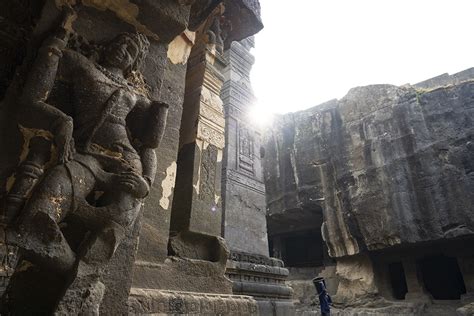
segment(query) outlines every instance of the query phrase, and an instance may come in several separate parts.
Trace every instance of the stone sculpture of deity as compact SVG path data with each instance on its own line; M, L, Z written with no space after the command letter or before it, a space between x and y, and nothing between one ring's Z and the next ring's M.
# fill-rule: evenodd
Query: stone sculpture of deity
M55 308L56 312L80 311L86 314L96 314L104 292L101 275L124 237L133 225L154 178L156 169L156 151L164 131L168 105L150 99L146 86L138 71L147 55L150 43L144 35L137 33L121 33L105 45L97 46L93 54L87 54L70 44L75 35L65 29L74 13L70 8L65 11L63 24L55 34L44 41L26 78L18 104L21 112L19 126L25 137L24 151L3 209L3 220L7 228L7 242L19 249L17 272L25 264L31 264L65 276L65 285ZM14 272L4 298L4 306L15 306L11 293L21 291L22 279Z

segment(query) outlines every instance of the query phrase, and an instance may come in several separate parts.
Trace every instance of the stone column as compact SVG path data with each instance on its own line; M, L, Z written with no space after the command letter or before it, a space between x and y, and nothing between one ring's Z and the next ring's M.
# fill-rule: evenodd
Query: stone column
M225 143L224 129L225 125L222 102L220 94L224 78L221 71L228 64L222 57L221 53L223 41L220 37L218 23L220 19L217 11L217 16L212 16L196 32L195 42L187 63L183 109L179 138L178 157L176 164L176 178L170 210L168 257L162 262L137 262L134 281L129 302L131 313L210 314L238 314L253 315L258 312L256 301L249 296L233 295L231 282L225 277L225 267L228 255L228 249L222 237L222 210L221 187L222 160Z
M461 299L464 301L474 301L474 257L470 256L472 257L458 257L458 262L464 281L466 289L466 294L462 295Z
M273 237L272 236L273 246L273 256L276 258L281 259L283 258L283 254L284 248L283 250L282 240L281 236L277 235Z
M402 261L405 274L407 286L408 291L405 297L406 300L415 301L427 302L431 302L431 296L425 288L422 278L421 272L414 258L406 258Z
M232 43L230 47L224 54L226 60L228 64L224 72L225 80L221 95L224 102L226 125L226 143L223 167L223 234L229 246L231 253L226 273L233 282L233 294L242 294L255 296L259 304L260 314L265 315L291 313L293 306L289 299L293 291L284 283L288 275L288 270L284 268L281 260L269 257L266 217L265 188L263 182L263 174L260 154L261 142L261 134L258 127L252 124L249 117L250 108L254 105L255 101L249 77L254 58L250 53L250 49L254 46L254 38L248 38L242 41Z
M195 254L183 253L184 248L178 245L182 242L186 243L190 242L186 236L193 235L193 243L199 244L201 236L204 244L210 237L218 237L222 235L221 229L222 213L221 188L222 157L225 144L224 133L224 119L222 101L219 96L223 81L223 77L219 70L224 67L224 61L216 51L215 46L200 39L193 49L188 65L185 97L183 109L182 127L180 133L180 146L178 158L178 167L175 194L172 208L171 225L172 234L179 235L170 239L172 249L182 256L197 259L212 260L212 253L204 254L205 249L210 248L202 243L203 257L195 257Z

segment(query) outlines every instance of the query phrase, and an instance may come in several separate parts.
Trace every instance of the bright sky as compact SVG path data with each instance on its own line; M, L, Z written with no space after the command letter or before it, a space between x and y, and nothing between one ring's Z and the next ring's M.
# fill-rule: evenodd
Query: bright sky
M261 108L260 112L286 113L305 109L335 98L342 98L352 87L373 84L386 83L400 85L407 83L416 83L447 72L452 74L474 66L474 0L266 0L260 0L265 28L256 37L256 47L253 51L256 61L251 76L252 84L258 100L257 107Z

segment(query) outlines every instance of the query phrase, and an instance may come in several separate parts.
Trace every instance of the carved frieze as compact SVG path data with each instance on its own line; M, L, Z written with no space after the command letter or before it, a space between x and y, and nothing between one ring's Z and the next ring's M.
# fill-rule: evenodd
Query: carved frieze
M218 129L223 130L223 129L225 125L225 120L223 115L222 110L218 111L214 108L202 103L201 102L200 114L200 118L207 121L205 122L210 125L214 125L216 129Z
M203 103L212 108L216 111L222 113L223 109L222 104L223 106L223 103L220 97L219 93L216 93L215 89L219 88L220 90L221 84L213 81L212 84L216 86L214 88L209 81L205 81L204 84L203 88L201 92L201 103Z
M261 255L242 252L236 251L231 251L230 255L229 260L231 260L239 262L248 262L248 263L264 265L276 267L282 267L284 266L283 261L280 260L275 258L271 258L266 256Z
M220 149L224 148L225 144L224 130L217 130L214 128L208 125L203 122L200 122L198 128L198 136L197 134L198 139L200 139L205 141L215 146Z

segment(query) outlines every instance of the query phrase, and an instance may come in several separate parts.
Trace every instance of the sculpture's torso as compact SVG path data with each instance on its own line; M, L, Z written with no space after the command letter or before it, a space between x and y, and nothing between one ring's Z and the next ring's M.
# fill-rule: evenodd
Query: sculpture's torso
M140 158L136 150L132 145L126 125L126 118L137 102L137 94L127 85L125 80L120 81L106 75L107 71L76 52L67 50L60 64L59 72L62 79L68 81L71 88L71 102L74 125L74 137L78 151L87 154L92 154L100 159L105 168L111 168L110 172L127 171L125 169L131 169L141 173L141 165ZM74 71L70 71L73 66ZM118 168L123 170L115 170Z

